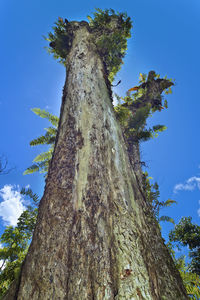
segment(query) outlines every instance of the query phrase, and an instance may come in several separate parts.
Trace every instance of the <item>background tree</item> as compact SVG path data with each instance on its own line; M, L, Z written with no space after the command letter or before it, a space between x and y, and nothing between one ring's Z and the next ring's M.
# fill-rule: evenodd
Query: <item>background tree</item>
M3 234L1 235L0 240L1 245L0 252L0 258L1 262L0 271L0 297L2 300L2 297L8 289L11 283L18 277L20 270L22 262L23 262L27 252L36 222L38 206L39 199L37 195L33 193L31 189L22 189L20 194L27 196L27 200L29 200L29 204L24 212L20 216L16 227L12 226L7 226Z
M32 241L18 280L11 287L4 299L104 299L188 299L186 292L179 274L161 237L158 225L154 220L149 206L142 192L134 171L129 148L127 153L127 138L124 139L121 126L116 118L112 104L111 82L121 65L126 48L126 39L130 37L131 21L125 14L116 14L113 10L99 11L88 22L69 22L60 18L49 37L50 43L50 51L67 66L67 79L64 87L60 118L53 155L49 167L44 195L40 203L37 221ZM152 110L160 88L160 94L164 91L155 77L155 72L149 74L144 91L145 101ZM148 92L151 98L148 102L147 96Z
M186 257L183 255L179 256L181 257L176 258L175 253L174 247L175 247L174 243L169 241L167 244L169 250L171 254L175 264L180 273L181 276L184 284L186 288L188 296L191 298L189 299L198 300L200 299L200 276L190 270L190 265L187 261L186 263Z
M191 259L191 261L189 265L189 270L193 273L200 275L200 226L197 225L192 223L192 218L190 217L183 217L175 227L170 233L169 238L171 242L175 242L177 245L177 243L182 246L188 246L190 251L189 252L189 256Z

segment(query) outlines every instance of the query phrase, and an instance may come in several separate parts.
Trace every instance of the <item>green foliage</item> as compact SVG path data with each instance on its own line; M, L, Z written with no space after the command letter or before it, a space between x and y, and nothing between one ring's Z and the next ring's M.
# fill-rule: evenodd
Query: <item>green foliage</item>
M165 131L167 128L166 126L162 125L156 125L154 126L153 127L153 132L155 132L156 133Z
M42 162L47 159L48 160L50 160L52 155L53 154L49 151L47 151L42 153L36 156L38 157L35 157L34 162Z
M116 113L118 119L120 123L123 127L123 128L127 128L128 126L129 116L130 118L131 114L130 110L126 107L122 106L120 104L116 106L115 105L114 109Z
M82 22L90 28L90 33L98 49L107 68L109 81L113 81L115 75L119 70L123 62L122 60L125 54L127 47L127 38L130 38L130 31L132 26L130 18L124 13L115 13L113 9L107 10L96 9L96 11L93 18L88 15L88 22ZM54 58L59 60L62 64L66 65L66 60L73 41L74 33L76 29L74 22L69 22L59 17L53 28L53 32L50 32L45 39L49 42L49 47L47 47L48 52L52 54Z
M199 275L196 274L188 271L186 270L180 270L180 274L181 276L185 287L188 295L191 298L189 299L199 300L200 298L200 279Z
M39 108L33 108L32 110L34 113L42 118L46 119L55 127L57 127L58 126L59 118L56 116L52 114L45 110L43 110Z
M154 71L150 71L148 76L144 74L140 74L139 81L140 85L130 89L125 97L120 97L121 102L114 108L118 119L123 128L124 134L128 141L133 143L141 141L146 141L152 138L157 137L159 132L166 130L166 126L162 125L156 125L151 128L147 128L147 120L154 112L159 111L167 107L167 101L163 99L160 93L168 89L168 86L172 84L166 79L160 79L160 75L155 73ZM159 92L153 94L152 90L155 90L154 84Z
M107 10L96 9L96 11L93 18L88 17L89 22L89 26L90 26L93 32L95 37L95 41L98 47L98 50L102 57L106 65L110 82L112 82L116 73L120 70L121 66L123 63L122 59L124 58L127 48L127 39L131 37L130 31L132 26L132 22L126 13L117 13L112 9Z
M30 240L32 236L35 227L38 211L38 205L40 200L38 195L32 192L33 191L29 188L26 189L22 187L21 194L25 196L29 199L29 205L28 205L26 210L24 211L23 212L18 219L17 226L20 232L24 234L27 240Z
M171 249L174 245L189 246L189 256L191 260L187 265L184 257L179 257L181 258L176 259L173 251L171 251L173 258L182 278L188 294L190 298L195 300L200 298L200 226L192 223L192 217L183 217L171 232L170 231L169 237ZM174 243L172 247L172 242Z
M51 114L45 110L42 110L38 108L35 108L31 110L37 115L48 120L53 126L51 126L47 128L45 128L46 132L45 134L31 141L30 144L31 146L44 145L48 145L50 146L48 150L37 155L33 161L33 165L32 165L28 168L26 170L23 175L31 174L39 171L41 173L47 173L49 164L50 161L53 153L57 130L59 119L58 117L52 114Z
M159 218L159 222L163 221L172 223L173 225L174 223L174 219L168 216L162 216L160 217ZM164 204L162 207L165 207L165 201Z
M48 33L48 37L43 37L49 42L49 47L46 47L48 52L48 53L53 54L54 58L59 60L59 62L65 65L67 56L69 52L69 50L72 44L73 37L73 33L70 29L69 23L66 19L64 22L62 18L58 18L58 21L55 22L55 26L53 26L53 34L52 32Z
M0 298L1 300L4 294L5 294L13 280L18 278L20 271L21 265L26 255L27 249L26 251L20 252L18 253L17 260L11 261L8 260L7 259L5 268L3 269L4 265L3 266L2 268L3 270L0 270ZM0 258L1 256L3 260L4 259L1 252L0 253Z
M24 212L20 216L16 227L11 226L7 226L4 232L0 237L0 241L2 248L0 248L0 258L1 262L0 269L0 298L4 295L7 290L14 279L16 279L19 275L22 263L26 255L29 246L29 242L32 236L33 231L36 223L37 213L37 207L39 200L38 196L33 193L31 189L22 189L21 194L29 197L30 204Z
M168 241L167 246L172 257L177 268L180 273L181 276L188 295L190 299L197 300L199 300L200 298L200 277L198 274L194 273L192 273L189 267L186 263L185 258L183 255L178 258L175 257L174 245L170 242L169 243Z
M144 128L146 124L146 120L149 116L150 115L150 111L151 107L148 105L141 107L133 113L131 117L129 117L128 123L128 127L130 128L134 128L136 132L139 132L139 130Z
M36 172L40 171L40 166L36 165L38 164L33 164L33 165L29 167L24 171L23 175L32 174Z
M55 142L56 130L55 128L55 131L50 131L48 127L47 129L44 130L47 130L46 134L39 137L31 141L30 144L32 146L43 145L48 144L46 145L53 144Z
M174 242L179 244L183 246L188 246L190 250L189 255L191 259L191 261L189 265L189 268L191 272L200 275L200 226L197 225L192 223L192 218L190 217L183 217L180 221L170 233L169 238L171 242Z
M36 206L37 206L39 201L39 197L35 192L34 194L30 188L25 189L27 188L22 188L20 192L22 195L26 196L34 202L32 203Z
M151 206L152 208L153 215L158 222L165 221L169 222L174 224L174 220L171 217L167 216L160 216L160 210L167 207L171 206L171 205L176 203L176 201L171 199L169 199L165 201L161 201L159 200L160 194L159 187L157 182L153 183L149 182L152 178L148 176L148 174L149 173L145 172L143 174L143 187L146 199Z
M27 168L23 174L25 175L34 173L39 171L41 173L47 173L49 164L50 161L53 153L53 148L54 150L53 144L49 149L49 150L40 154L33 160L34 164ZM38 144L39 146L39 143Z

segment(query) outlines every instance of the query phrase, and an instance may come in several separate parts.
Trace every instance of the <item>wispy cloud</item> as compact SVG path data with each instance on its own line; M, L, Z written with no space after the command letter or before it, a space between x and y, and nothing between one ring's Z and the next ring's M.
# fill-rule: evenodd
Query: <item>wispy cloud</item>
M0 203L0 216L6 224L7 225L9 225L16 226L18 218L21 214L26 208L23 204L24 202L23 196L20 194L18 186L9 185L5 185L1 190L0 188L0 198L1 196L2 200Z
M200 177L194 176L192 177L191 177L184 182L186 183L180 183L175 185L173 190L175 194L176 193L179 191L183 190L188 191L192 191L196 189L197 187L200 191Z

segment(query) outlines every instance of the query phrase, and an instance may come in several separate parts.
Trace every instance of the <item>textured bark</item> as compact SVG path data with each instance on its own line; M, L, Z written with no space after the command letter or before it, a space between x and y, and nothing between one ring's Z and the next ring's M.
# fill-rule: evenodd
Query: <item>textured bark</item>
M93 43L90 34L85 26L80 26L75 33L72 47L68 58L66 83L64 89L59 128L55 149L48 173L44 195L40 204L37 223L30 248L24 263L14 297L8 293L4 299L33 300L39 299L52 300L64 299L68 300L101 299L167 300L188 299L180 277L164 244L157 225L155 224L138 186L135 175L130 163L120 127L116 120L106 82L104 67Z

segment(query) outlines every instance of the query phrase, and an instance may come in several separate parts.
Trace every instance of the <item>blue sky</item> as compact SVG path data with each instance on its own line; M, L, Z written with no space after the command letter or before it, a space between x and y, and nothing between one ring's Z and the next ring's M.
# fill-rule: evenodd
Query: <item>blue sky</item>
M199 132L200 126L199 76L200 64L199 56L200 50L200 0L173 0L163 1L159 0L111 1L92 1L36 0L32 1L20 0L5 0L0 2L0 32L1 40L0 55L1 59L0 128L1 143L0 148L0 155L5 155L9 163L9 167L14 168L9 174L0 176L0 234L6 225L15 224L17 217L24 208L26 203L19 194L19 188L29 185L36 193L43 195L44 181L43 175L37 174L24 176L23 172L31 163L34 158L43 148L33 148L29 147L29 141L41 134L48 123L31 112L31 108L37 107L48 110L54 114L59 114L63 86L65 78L65 69L43 50L47 44L41 35L47 35L58 16L73 20L85 20L87 15L91 15L95 7L103 8L112 8L120 12L126 11L133 21L132 37L128 43L128 50L123 67L116 77L116 82L122 79L122 83L114 91L123 96L127 90L137 84L139 74L154 70L162 76L166 75L170 78L175 78L176 84L173 90L173 94L168 96L169 109L156 114L150 119L150 124L164 124L169 128L156 139L142 144L142 160L146 161L149 174L159 183L161 194L161 201L170 198L176 200L178 204L162 212L171 216L178 222L182 216L192 216L194 222L200 225L200 148ZM163 223L163 233L165 237L172 226Z

